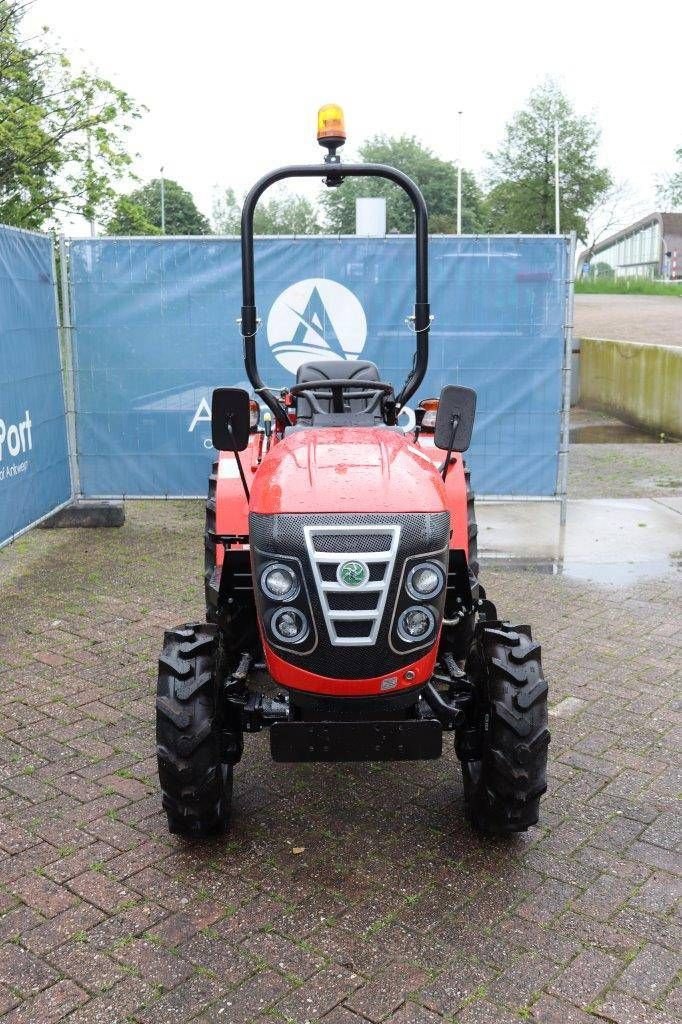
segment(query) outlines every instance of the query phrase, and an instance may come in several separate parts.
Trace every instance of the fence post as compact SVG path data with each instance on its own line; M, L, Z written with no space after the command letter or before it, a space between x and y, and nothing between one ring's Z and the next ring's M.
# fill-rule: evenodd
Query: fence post
M557 495L560 499L560 525L565 526L567 513L568 467L570 425L571 375L574 282L574 269L576 240L576 232L572 231L567 244L568 254L566 289L563 356L562 365L562 391L560 443L557 472Z
M62 311L59 322L62 342L64 389L69 457L72 491L72 498L77 499L81 493L80 474L77 445L75 387L71 312L69 288L66 241L64 234L59 235L59 285L61 300L57 307ZM55 274L55 288L58 287Z

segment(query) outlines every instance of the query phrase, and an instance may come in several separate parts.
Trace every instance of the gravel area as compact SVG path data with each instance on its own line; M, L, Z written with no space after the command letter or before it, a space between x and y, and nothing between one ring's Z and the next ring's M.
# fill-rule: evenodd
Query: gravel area
M574 337L603 338L655 344L682 346L682 299L679 295L663 296L576 294L574 306Z
M569 457L569 495L574 498L626 498L634 495L646 497L666 497L682 493L682 445L678 444L576 444L571 447Z
M644 432L641 428L628 425L604 412L574 406L571 410L571 436L572 442L569 453L569 498L588 498L669 497L682 494L682 444L664 441ZM581 438L591 439L599 436L602 443L580 443ZM604 443L612 440L620 443Z

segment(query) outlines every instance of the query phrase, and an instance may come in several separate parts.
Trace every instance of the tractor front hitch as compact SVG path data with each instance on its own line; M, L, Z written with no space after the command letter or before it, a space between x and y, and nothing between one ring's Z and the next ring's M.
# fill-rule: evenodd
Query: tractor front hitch
M290 714L290 707L288 697L284 695L278 695L274 697L269 697L261 693L249 692L246 700L241 708L241 714L243 729L247 732L256 732L280 722L289 720Z
M467 720L467 712L473 703L474 695L469 691L451 696L448 700L440 693L431 680L425 686L422 692L423 698L429 706L445 731L451 731L464 725Z
M252 733L257 732L278 722L288 720L290 716L289 697L283 694L270 697L262 693L249 690L246 685L246 675L236 679L236 674L228 678L224 686L225 701L230 710L232 720L238 723L240 731Z
M255 663L251 654L247 652L242 654L236 669L223 682L223 692L225 701L230 713L227 717L238 724L239 731L253 733L280 721L287 720L290 715L289 698L283 694L272 697L248 689L247 682L250 670L265 667Z

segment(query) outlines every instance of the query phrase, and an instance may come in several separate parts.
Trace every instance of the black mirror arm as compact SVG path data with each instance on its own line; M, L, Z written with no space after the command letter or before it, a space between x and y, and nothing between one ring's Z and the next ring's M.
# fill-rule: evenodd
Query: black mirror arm
M239 473L244 491L246 496L247 502L250 500L250 494L237 445L232 425L232 416L229 416L227 423L227 430L233 442L232 451L235 457L237 464Z
M427 410L419 406L415 411L414 443L418 443L419 436L421 432L423 420Z
M460 416L454 413L452 421L452 429L449 447L444 462L439 468L443 481L445 481L452 456L457 430L460 420Z

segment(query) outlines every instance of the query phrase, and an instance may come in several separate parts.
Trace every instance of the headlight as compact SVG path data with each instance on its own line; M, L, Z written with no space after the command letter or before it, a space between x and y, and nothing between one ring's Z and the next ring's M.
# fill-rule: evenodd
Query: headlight
M445 583L444 571L440 565L430 562L416 564L409 572L406 581L406 588L411 597L417 600L430 599L439 594Z
M275 601L290 600L296 597L300 589L300 585L296 573L287 565L277 563L268 565L261 573L261 588L265 595Z
M292 607L278 609L273 615L270 622L270 629L276 638L287 643L300 643L307 637L309 630L307 618L301 611Z
M403 641L410 643L420 640L428 636L435 629L435 616L429 608L414 606L403 611L398 620L397 629L398 634Z

